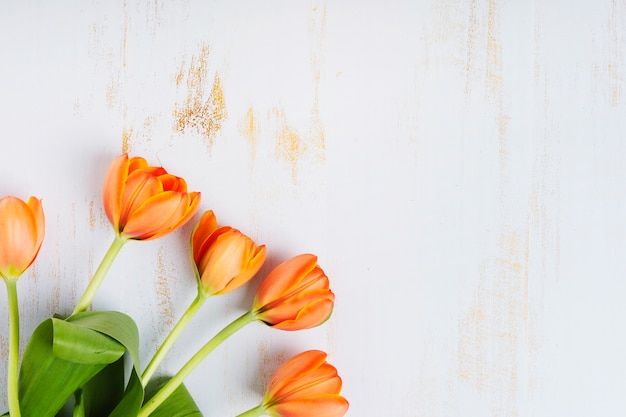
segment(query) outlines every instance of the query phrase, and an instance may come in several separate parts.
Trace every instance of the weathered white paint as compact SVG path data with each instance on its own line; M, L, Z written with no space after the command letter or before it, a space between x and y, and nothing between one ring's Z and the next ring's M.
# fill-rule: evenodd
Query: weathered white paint
M0 4L0 123L2 134L0 195L43 197L48 232L36 266L19 281L23 346L36 323L56 312L69 314L113 236L100 203L102 177L111 159L125 149L186 178L191 188L203 192L202 209L214 209L220 223L233 225L269 247L269 261L261 276L280 261L304 251L317 253L338 297L333 318L321 328L290 334L252 325L216 351L187 381L205 415L234 415L256 404L272 371L287 357L311 347L327 350L344 380L344 395L352 402L348 416L618 416L626 414L625 304L626 196L626 1L564 1L435 0L423 1L101 1L17 2L2 0ZM190 224L179 233L153 242L127 244L94 302L95 309L119 309L135 318L140 327L144 362L194 296L195 286L186 252ZM258 278L242 291L212 300L192 323L162 367L164 372L173 372L217 330L248 307ZM0 321L0 357L7 358L6 322ZM7 380L1 363L0 386Z

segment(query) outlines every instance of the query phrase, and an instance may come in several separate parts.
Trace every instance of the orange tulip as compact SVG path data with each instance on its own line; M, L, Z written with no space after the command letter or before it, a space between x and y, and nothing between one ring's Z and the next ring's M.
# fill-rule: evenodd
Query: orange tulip
M348 401L339 394L343 385L335 367L326 362L326 353L316 350L311 350L292 357L279 368L272 377L264 397L262 406L267 414L273 417L343 417L349 406Z
M39 199L31 196L27 203L18 198L9 196L0 199L0 275L5 280L13 280L18 278L34 261L40 249L44 237L45 229L44 213Z
M257 247L253 240L239 231L229 226L218 227L216 218L213 212L209 210L203 214L192 235L191 241L193 258L200 289L207 296L224 294L234 290L249 281L259 270L263 264L266 256L265 244Z
M184 224L195 214L200 202L200 192L187 192L187 186L185 180L170 174L164 169L160 167L149 166L145 159L138 157L128 158L128 154L122 154L113 161L106 175L103 193L104 207L108 218L119 236L129 239L142 240L154 239L173 231Z
M265 322L269 326L284 330L298 330L318 326L329 318L333 309L335 296L329 288L329 279L317 263L317 256L309 254L304 254L292 258L279 265L266 277L257 290L252 310L258 320Z

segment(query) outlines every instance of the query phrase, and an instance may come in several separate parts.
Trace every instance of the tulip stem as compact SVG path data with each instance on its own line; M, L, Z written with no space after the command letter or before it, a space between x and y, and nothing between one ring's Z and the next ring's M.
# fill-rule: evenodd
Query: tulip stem
M257 318L250 310L225 327L200 349L153 397L145 403L136 417L147 417L177 389L188 375L218 346L230 336Z
M238 415L237 417L259 417L265 415L266 411L263 405L262 404L258 406L244 412Z
M116 236L93 276L81 298L72 313L72 315L86 311L89 307L93 299L111 265L127 239L116 235Z
M161 362L175 341L191 319L198 311L205 302L207 298L200 290L194 300L170 332L149 363L143 373L141 379L142 386L145 388L148 383Z
M12 417L20 417L21 413L19 404L18 387L19 359L19 313L17 291L16 286L17 280L13 279L5 279L8 298L9 322L9 343L8 366L7 388L9 412Z

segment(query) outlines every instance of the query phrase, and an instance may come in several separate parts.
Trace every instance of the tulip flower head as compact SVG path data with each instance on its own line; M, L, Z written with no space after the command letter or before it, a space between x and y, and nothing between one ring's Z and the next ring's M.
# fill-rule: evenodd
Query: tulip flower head
M304 254L292 258L275 267L261 284L257 290L252 309L257 319L272 327L284 330L298 330L318 326L329 318L333 310L335 297L329 287L329 279L317 263L317 256L309 254Z
M326 353L316 350L309 350L293 357L283 364L272 377L264 397L262 406L268 415L274 417L341 417L345 415L349 406L348 401L340 395L342 383L335 367L326 362Z
M9 196L0 199L0 276L5 280L15 280L33 263L40 249L45 233L45 224L44 213L39 199L31 196L26 203L18 198Z
M241 286L250 280L259 270L263 264L266 256L265 245L257 246L252 239L233 228L229 226L218 227L217 221L213 212L209 210L203 214L191 237L192 255L200 290L207 296L225 294Z
M122 154L113 161L106 175L103 192L104 207L108 218L118 235L127 239L142 240L154 239L173 231L184 224L195 214L200 202L200 192L187 192L187 186L184 179L170 174L161 167L149 166L145 159L138 157L129 158L127 154Z

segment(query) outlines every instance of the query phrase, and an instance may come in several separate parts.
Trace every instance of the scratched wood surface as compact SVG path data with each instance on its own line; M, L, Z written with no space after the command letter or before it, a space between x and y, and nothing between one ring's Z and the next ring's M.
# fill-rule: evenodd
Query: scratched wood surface
M214 209L220 223L233 225L268 247L269 258L261 277L280 261L302 252L317 253L338 298L334 315L326 325L306 332L284 333L255 324L234 336L199 367L186 383L206 415L232 416L257 404L268 378L281 362L304 349L325 349L342 376L351 416L626 416L626 320L626 0L572 1L427 0L421 1L97 1L19 2L0 0L0 195L42 197L47 218L46 238L37 263L19 282L23 347L36 323L56 312L69 314L113 236L100 202L102 178L111 159L125 150L186 178L191 189L203 192L202 210ZM140 327L143 364L196 294L187 252L190 224L180 232L153 242L135 242L125 246L95 301L94 308L120 310L134 317ZM160 371L171 374L214 333L249 307L258 278L241 291L209 301L176 345ZM0 387L6 383L7 323L0 320Z

